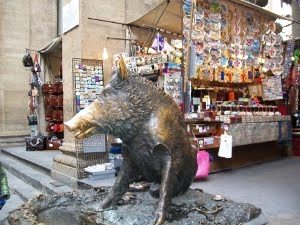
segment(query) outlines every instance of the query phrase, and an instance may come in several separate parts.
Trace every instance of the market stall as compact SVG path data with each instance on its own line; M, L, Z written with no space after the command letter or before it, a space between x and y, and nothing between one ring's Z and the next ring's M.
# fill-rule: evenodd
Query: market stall
M184 106L187 128L194 136L199 149L205 149L213 156L212 171L228 169L268 160L279 158L289 153L291 134L291 119L287 112L286 91L282 78L288 76L292 64L286 46L282 44L281 27L274 21L278 18L287 19L248 2L235 0L229 1L187 1L164 1L146 14L128 25L140 27L131 30L135 39L141 39L145 44L150 43L149 37L157 37L156 32L167 36L174 35L182 39L182 70L180 95ZM224 130L227 136L232 138L232 146L227 149L232 157L219 157L218 152L224 136ZM148 36L140 35L141 26L147 29L151 28ZM168 80L168 75L163 75L163 81ZM164 88L168 94L168 81ZM162 62L165 66L168 62Z

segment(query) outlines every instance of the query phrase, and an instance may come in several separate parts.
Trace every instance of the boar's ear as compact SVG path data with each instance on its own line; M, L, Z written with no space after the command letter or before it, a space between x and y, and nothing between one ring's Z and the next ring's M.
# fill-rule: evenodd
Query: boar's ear
M121 78L123 80L127 80L128 78L128 73L126 65L124 60L122 56L119 61L119 70L118 74L119 78Z

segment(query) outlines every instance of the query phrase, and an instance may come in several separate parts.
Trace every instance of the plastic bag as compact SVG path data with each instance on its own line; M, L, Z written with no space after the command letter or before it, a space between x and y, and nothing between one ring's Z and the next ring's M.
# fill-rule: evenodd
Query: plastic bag
M208 175L210 171L210 156L208 152L203 150L197 153L197 160L198 168L195 177L195 179L199 180L203 179L207 179Z
M218 155L220 157L228 158L232 158L232 136L227 134L226 131L225 133L221 135L221 139Z

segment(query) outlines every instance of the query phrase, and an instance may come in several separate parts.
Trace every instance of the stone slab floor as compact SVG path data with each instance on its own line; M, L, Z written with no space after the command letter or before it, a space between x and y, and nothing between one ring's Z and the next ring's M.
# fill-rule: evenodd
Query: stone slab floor
M207 192L214 194L220 194L239 202L248 202L258 207L261 207L265 215L268 219L270 225L300 225L300 157L292 157L279 160L258 164L238 169L211 174L209 176L208 180L195 182L192 184L192 188L200 188ZM13 195L11 200L9 201L4 210L8 210L13 208L20 203L20 199L16 196ZM107 180L88 182L94 186L109 186L113 184L114 179L109 179ZM51 160L47 157L50 165ZM39 158L43 158L41 153ZM4 211L0 212L1 215Z
M200 188L208 192L215 194L220 194L239 202L248 202L253 204L258 207L261 207L265 215L268 219L270 225L300 225L300 157L293 157L255 165L243 168L212 174L209 175L209 179L207 181L195 182L192 184L192 188Z

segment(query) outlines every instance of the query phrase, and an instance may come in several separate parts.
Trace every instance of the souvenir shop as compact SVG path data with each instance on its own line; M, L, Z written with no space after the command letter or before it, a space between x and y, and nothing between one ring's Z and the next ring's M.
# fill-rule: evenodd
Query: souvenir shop
M64 140L64 101L63 80L67 79L63 77L62 64L62 38L58 37L41 49L37 51L31 50L27 50L24 56L23 61L24 66L29 74L29 100L28 124L31 131L30 137L26 138L26 151L55 150L64 150L60 148L63 144ZM87 106L97 98L104 85L103 64L103 60L93 59L72 58L71 63L71 73L73 84L71 88L73 97L73 103L69 108L72 112L76 113ZM83 169L87 166L108 161L108 156L107 135L94 135L83 140L75 140L76 151L67 154L75 154L79 159L76 167L78 170L78 177L82 178L87 175Z
M187 130L193 134L195 143L199 150L204 150L210 154L212 172L244 166L292 155L292 133L290 100L291 88L289 81L293 64L293 58L295 43L293 39L283 42L281 25L275 22L276 18L287 19L257 6L244 1L200 1L184 0L182 6L181 1L165 1L148 12L140 18L128 24L130 28L132 39L138 40L144 45L140 47L134 46L130 54L119 54L114 57L116 66L118 60L121 55L125 58L129 70L136 71L141 75L149 78L173 97L185 113L185 118L187 125ZM145 37L145 29L154 28L150 30L149 35Z
M44 150L58 150L64 137L63 114L63 86L62 82L63 76L61 61L62 61L61 47L62 45L60 36L39 50L26 49L26 52L22 60L24 66L29 77L28 92L28 113L27 118L31 136L25 139L27 151Z

